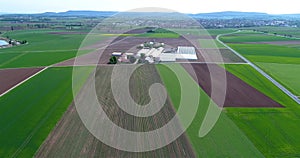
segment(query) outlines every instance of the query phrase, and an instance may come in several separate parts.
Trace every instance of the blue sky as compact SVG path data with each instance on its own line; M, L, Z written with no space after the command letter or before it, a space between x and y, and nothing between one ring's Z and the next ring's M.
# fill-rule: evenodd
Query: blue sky
M300 13L300 9L298 4L300 0L246 0L248 1L242 0L184 0L22 0L6 0L1 2L0 8L0 12L21 13L28 13L55 12L61 12L69 10L87 10L110 11L125 11L137 8L146 7L157 7L166 8L185 13L203 13L207 12L230 11L243 11L264 12L272 14L281 14Z

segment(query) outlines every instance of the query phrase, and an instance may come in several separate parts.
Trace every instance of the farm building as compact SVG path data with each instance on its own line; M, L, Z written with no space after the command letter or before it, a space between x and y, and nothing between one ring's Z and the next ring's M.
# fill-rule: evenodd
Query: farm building
M178 60L182 59L189 60L196 60L198 59L196 53L195 48L193 47L187 47L179 46L177 50L178 51L169 50L164 52L166 53L161 53L159 57L161 62L175 62L178 58ZM172 53L167 53L167 52L171 52Z
M193 60L197 60L198 58L196 54L195 48L193 47L178 46L178 48L176 54L176 59L180 59Z
M122 55L122 52L114 52L113 51L112 56L114 56L118 57Z

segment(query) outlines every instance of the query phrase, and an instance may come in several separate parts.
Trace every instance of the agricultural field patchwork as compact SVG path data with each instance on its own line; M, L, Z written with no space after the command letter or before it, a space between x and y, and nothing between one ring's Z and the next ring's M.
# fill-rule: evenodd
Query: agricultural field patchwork
M77 157L116 157L121 155L125 157L167 157L180 156L194 157L194 152L188 140L184 134L172 143L160 149L153 151L136 153L123 151L110 147L98 140L85 128L76 111L74 103L72 104L69 109L45 142L38 152L36 156L49 157L62 157L66 155L73 155ZM96 88L98 99L107 115L114 123L123 128L133 131L148 131L156 129L162 126L170 120L175 114L171 101L168 99L165 104L159 112L152 116L144 118L133 116L125 112L119 107L114 99L111 88L111 76L113 68L112 66L99 66L96 71ZM147 104L150 100L147 90L152 83L161 83L160 78L154 65L145 65L138 68L131 77L130 86L131 95L136 102L142 105ZM79 92L78 97L84 96L84 90L83 92ZM110 129L112 133L116 129ZM74 139L74 137L79 137L79 139ZM151 142L155 144L159 142ZM124 72L126 69L125 65Z
M46 138L50 132L64 113L73 99L71 86L72 82L71 78L72 68L50 68L21 85L0 98L0 117L1 115L0 123L1 127L0 134L1 134L0 141L0 153L1 157L12 157L17 156L28 157L32 157ZM82 80L84 81L87 75L88 69L82 67Z
M0 157L129 157L295 157L299 156L300 138L298 123L300 119L300 106L273 84L235 54L217 41L216 35L238 31L234 29L207 29L211 36L196 36L196 29L175 29L171 32L163 29L151 30L134 30L121 35L116 32L112 32L100 34L91 34L89 39L85 39L88 31L45 30L9 31L2 36L29 41L28 44L10 48L0 49L0 76L5 76L0 79L1 85L0 93L12 87L47 66L47 69L17 87L0 98ZM131 131L149 131L162 127L174 117L180 106L182 89L176 75L166 65L173 67L184 77L184 81L191 89L188 95L193 98L192 87L201 95L195 118L185 132L176 140L163 148L152 151L136 153L118 150L103 143L90 133L83 123L77 112L72 91L77 98L84 97L84 90L91 77L95 77L97 98L108 117L118 126ZM120 52L128 50L137 50L136 46L150 39L165 43L174 47L183 46L191 46L190 42L174 32L179 32L197 42L199 48L196 53L199 58L190 65L195 72L198 83L185 62L141 65L130 78L130 95L138 104L145 105L150 102L149 87L154 83L160 83L165 85L168 97L161 110L153 116L147 117L136 117L123 111L116 102L112 93L111 77L113 66L123 66L125 71L132 64L107 65L112 52ZM298 40L250 31L244 31L219 38L225 43L265 71L295 94L300 97L299 77L300 71L300 51L298 47ZM203 62L208 62L213 65L211 70L219 74L223 69L227 76L227 92L224 106L215 98L211 98L211 79L209 71ZM203 123L207 123L205 118L209 108L219 111L220 115L215 125L207 135L202 138L200 133ZM80 73L79 84L72 88L72 73L75 68ZM216 60L218 52L223 57L223 61ZM118 37L108 46L107 42L114 37ZM221 83L225 79L220 77L214 80ZM98 58L100 50L104 50L99 62ZM179 125L183 121L181 117L176 118ZM174 135L169 131L165 131L165 135ZM74 66L75 57L79 54L77 62ZM98 63L94 76L92 73ZM116 78L123 77L121 72ZM192 102L186 102L186 108Z
M295 132L300 130L296 123L300 119L299 110L300 109L299 105L292 100L290 98L251 67L248 65L226 65L226 70L234 74L255 88L259 90L263 93L271 97L271 98L285 106L285 108L267 109L245 109L227 108L225 111L228 116L247 136L262 153L267 157L284 157L288 155L292 157L296 157L300 154L298 150L300 141L299 136L299 132Z

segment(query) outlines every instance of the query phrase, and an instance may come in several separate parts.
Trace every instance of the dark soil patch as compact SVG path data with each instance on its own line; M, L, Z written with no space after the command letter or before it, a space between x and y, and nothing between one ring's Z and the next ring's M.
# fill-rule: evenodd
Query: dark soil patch
M242 80L230 73L226 71L226 76L227 84L225 100L224 107L250 107L261 108L284 107L270 98L249 85ZM195 63L197 64L192 64L193 69L196 74L198 79L198 83L203 90L211 97L211 76L207 64L201 64ZM222 76L221 75L224 70L219 66L214 64L210 64L210 71L212 71L216 74ZM222 106L222 99L223 94L219 93L221 94L217 94L215 98L212 98L217 105ZM215 83L220 83L224 78L218 77L213 79ZM182 64L190 74L191 74L191 70L189 70L185 64ZM221 87L216 86L221 92Z
M19 69L4 69L0 70L0 94L4 93L5 92L19 83L43 69L44 68L21 68Z

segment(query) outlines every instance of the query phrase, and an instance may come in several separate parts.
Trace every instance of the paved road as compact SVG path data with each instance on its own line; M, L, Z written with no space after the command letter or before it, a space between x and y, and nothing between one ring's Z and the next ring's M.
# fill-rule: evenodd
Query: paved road
M270 81L280 89L291 98L296 102L299 104L300 104L300 99L292 93L278 82L270 76L257 66L253 63L251 62L236 51L231 48L226 44L219 39L222 36L234 34L241 32L240 30L235 32L225 34L221 34L216 37L216 40L222 44L227 48L233 52L242 59L246 62L256 70Z

